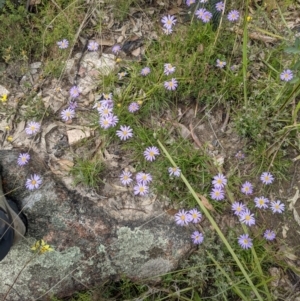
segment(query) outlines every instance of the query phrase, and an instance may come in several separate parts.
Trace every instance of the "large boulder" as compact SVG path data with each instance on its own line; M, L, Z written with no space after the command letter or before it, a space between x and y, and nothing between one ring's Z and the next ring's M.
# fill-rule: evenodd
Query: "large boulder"
M58 179L49 170L40 155L30 152L31 158L29 165L20 168L16 163L20 150L2 150L0 154L0 161L4 191L16 202L28 219L28 230L26 235L17 245L13 246L9 253L0 264L0 300L14 301L29 300L49 300L49 296L54 294L61 297L69 295L78 290L98 284L109 277L117 277L123 274L137 281L146 278L159 279L156 277L177 268L179 261L192 249L187 229L177 226L174 221L174 217L167 212L168 201L151 194L147 197L135 197L130 189L122 191L115 189L113 185L106 183L100 197L96 198L82 195L74 190L69 189ZM26 190L25 185L26 179L34 173L42 176L43 182L40 188L32 191ZM31 247L41 238L55 250L38 255L32 251Z

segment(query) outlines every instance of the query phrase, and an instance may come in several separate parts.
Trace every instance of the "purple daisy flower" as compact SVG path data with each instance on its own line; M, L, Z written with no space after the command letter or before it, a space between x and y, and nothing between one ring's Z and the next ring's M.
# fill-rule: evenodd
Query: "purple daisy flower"
M201 19L204 23L208 23L212 17L212 13L208 11L206 11L203 15Z
M99 46L99 44L95 41L89 41L89 43L87 47L89 51L97 51Z
M228 14L227 19L232 22L237 21L239 18L239 12L236 10L231 10Z
M252 244L252 239L250 238L248 234L244 234L239 236L238 241L239 245L244 249L248 249L252 247L253 243Z
M140 73L143 77L144 76L148 75L151 71L149 67L144 67L141 71Z
M190 216L189 217L189 221L193 223L198 223L200 222L202 218L202 214L195 208L193 209L192 209L188 212Z
M165 65L164 63L164 74L167 75L171 74L175 72L176 67L171 65L170 63L166 63Z
M60 49L64 49L68 48L69 44L68 40L64 39L62 40L57 42L57 44Z
M192 239L194 244L201 244L203 242L204 238L203 234L198 231L194 231L192 235L191 236Z
M293 79L293 72L289 69L285 69L287 70L283 70L283 71L280 75L281 80L284 81L288 82L289 81Z
M168 170L170 176L174 176L179 177L181 173L181 170L177 167L169 167Z
M26 180L26 188L29 190L38 189L42 182L42 180L39 175L34 174L32 175L31 176L31 177Z
M251 214L250 210L246 208L240 215L239 218L240 216L240 221L245 224L249 226L251 226L255 224L255 221L254 214Z
M66 109L61 112L61 117L64 121L68 121L75 117L75 111L73 109L69 108Z
M256 197L254 198L255 206L256 207L262 209L267 209L268 207L269 200L266 198L262 196L260 197Z
M113 127L117 125L115 124L117 124L119 120L117 116L115 115L109 115L109 117L111 120L111 126Z
M113 46L112 49L112 53L117 54L118 54L121 49L121 46L117 44Z
M134 180L131 178L132 174L128 171L123 171L121 175L120 176L120 180L123 185L128 185Z
M269 185L267 184L271 184L274 180L274 178L272 174L268 172L263 172L260 178L260 179L263 183L264 184Z
M148 194L149 188L149 187L141 182L140 183L136 183L138 184L134 186L134 193L135 195L139 195L143 196L147 194Z
M28 163L30 159L30 155L27 153L20 153L20 154L18 158L17 162L19 166L23 166L27 164Z
M195 0L186 0L186 5L189 6L195 3Z
M151 174L142 172L140 172L136 175L136 179L137 183L141 183L140 182L147 185L148 184L151 182L152 182L152 178Z
M218 12L224 11L225 7L224 2L219 2L217 3L216 3L215 7L217 11L220 11Z
M224 68L226 66L226 62L224 61L220 61L222 60L217 59L217 63L216 66L220 68Z
M171 28L174 24L175 26L176 21L177 21L175 17L170 15L166 15L168 16L164 16L161 20L162 24L163 22L163 27L167 28Z
M160 154L160 153L159 149L157 147L153 146L146 148L146 150L144 152L144 156L147 161L153 161L157 158L154 157Z
M39 131L40 127L40 124L38 122L34 122L32 121L30 123L29 121L27 128L26 126L25 131L28 135L32 135L35 134Z
M106 129L107 129L112 126L112 120L110 115L106 116L104 116L100 117L99 123L101 128Z
M133 135L133 130L129 127L131 126L120 126L120 130L116 131L116 135L122 140L126 140L132 137Z
M276 201L272 201L270 206L273 213L282 213L284 211L285 207L285 205L278 200L275 202Z
M224 188L226 186L227 182L227 181L226 177L222 174L219 173L218 175L214 176L212 183L213 184L215 188Z
M195 14L197 18L202 20L202 19L204 15L207 11L206 9L202 8L201 8L197 10L196 9Z
M232 212L233 210L235 215L240 216L242 213L246 208L247 207L243 204L239 202L234 202L231 207L232 210Z
M225 197L225 196L224 192L222 188L213 188L210 194L211 198L214 200L215 200L219 201L224 199Z
M182 209L183 210L179 210L179 212L175 214L175 220L177 225L183 226L188 224L189 222L189 217L190 219L188 212Z
M270 230L266 230L263 236L265 239L271 241L275 239L276 235L274 231Z
M99 113L100 116L102 117L112 115L113 108L109 107L106 103L105 105L102 104L99 109L97 109Z
M241 188L241 192L242 192L247 195L252 194L253 192L253 186L250 182L246 181L242 186Z
M79 96L80 92L78 87L77 86L73 86L70 90L70 96L73 98L75 98Z
M69 104L69 108L73 110L75 110L78 106L77 102L75 101L70 101Z
M138 103L136 102L132 102L128 107L128 111L132 113L133 113L139 110L139 108L140 108Z
M172 78L171 81L165 81L164 83L164 87L168 90L176 90L176 89L178 85L178 83L176 79L174 78Z

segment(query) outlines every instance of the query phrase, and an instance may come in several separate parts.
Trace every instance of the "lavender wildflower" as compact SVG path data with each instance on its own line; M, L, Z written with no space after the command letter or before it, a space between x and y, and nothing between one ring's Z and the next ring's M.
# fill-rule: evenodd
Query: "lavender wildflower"
M152 178L151 174L142 172L139 172L136 176L136 180L139 184L140 182L146 185L150 183L151 181L152 183Z
M40 124L38 122L34 122L32 121L30 123L29 121L27 128L26 126L25 131L28 135L32 135L35 134L39 131L40 127Z
M146 150L144 152L144 156L147 161L153 161L157 158L154 157L160 154L160 153L158 148L154 146L153 146L146 148Z
M189 212L189 221L193 223L197 223L201 221L202 217L202 215L195 207L193 210L192 208Z
M225 7L224 2L220 2L216 3L215 7L217 11L221 12L224 11Z
M125 141L126 140L132 137L133 135L133 130L129 127L131 126L122 126L121 124L120 129L121 130L116 131L116 134L120 139Z
M61 112L61 117L64 121L68 121L75 117L75 111L73 109L69 108L66 109Z
M236 158L241 160L245 158L245 155L241 152L243 151L238 151L235 156Z
M148 75L151 71L149 67L144 67L141 71L140 73L143 77L144 76Z
M222 60L217 59L217 63L216 66L220 68L224 68L226 66L226 62L224 61L220 61Z
M264 184L269 185L267 184L271 184L274 180L274 178L272 174L268 172L263 172L260 178L260 179L263 183Z
M265 239L271 241L275 239L276 235L274 231L270 230L266 230L263 236Z
M252 244L252 239L250 238L248 234L244 234L239 236L238 241L239 245L244 249L248 249L252 247L253 243Z
M222 188L213 188L210 194L211 198L214 200L215 200L219 201L224 199L225 198L224 191L223 192Z
M121 175L120 176L120 180L123 185L128 185L133 181L131 177L133 175L128 171L123 171Z
M62 40L57 42L57 44L60 49L64 49L68 48L69 43L68 40L64 39Z
M267 209L268 207L269 200L266 198L262 196L260 197L256 197L254 198L255 206L256 207L262 209Z
M275 202L276 201L272 201L270 206L273 213L282 213L284 211L285 207L285 205L278 200Z
M192 235L191 236L192 239L194 244L201 244L203 242L204 238L203 234L198 231L194 231Z
M77 86L73 86L70 90L70 96L73 98L75 98L79 96L80 92L78 87Z
M246 208L240 215L240 221L245 224L249 226L251 226L255 224L255 221L254 214L251 214L250 210Z
M246 181L242 186L241 191L242 192L247 195L252 194L253 192L253 186L250 182Z
M134 187L134 193L135 195L139 195L143 196L147 194L149 189L150 188L141 182L139 183L135 186Z
M115 124L117 124L119 120L117 116L115 115L109 115L109 117L111 120L111 126L113 127L117 125Z
M182 209L183 210L178 210L180 211L176 214L175 215L175 220L177 225L179 225L183 226L188 224L189 222L189 216L188 212Z
M102 116L99 121L100 126L105 129L107 129L112 126L112 120L110 115L106 116Z
M98 110L100 116L107 116L112 115L113 108L110 107L106 104L103 105L102 104Z
M195 3L195 0L186 0L186 5L189 6Z
M213 184L215 188L224 188L226 186L227 182L227 181L226 177L222 174L219 173L218 175L214 176L212 183Z
M174 176L173 175L177 177L179 177L181 173L181 170L177 167L169 167L168 170L170 176Z
M208 11L206 11L203 15L201 19L204 23L208 23L212 17L212 13Z
M231 207L234 212L235 215L240 216L242 213L246 208L247 207L243 204L239 202L234 202Z
M163 22L163 27L167 28L171 28L174 24L175 26L176 21L177 21L175 17L170 15L166 15L168 16L164 16L161 20L162 24Z
M23 166L27 164L30 159L30 155L27 153L20 153L19 157L18 158L17 162L19 166Z
M89 51L97 51L99 46L99 44L95 41L90 41L87 47Z
M176 89L178 85L178 83L176 79L174 78L172 78L171 81L165 81L164 83L164 87L168 90L176 90Z
M113 46L112 49L112 53L117 54L118 54L121 49L120 45L117 44Z
M239 12L237 10L233 10L229 12L227 18L229 21L233 22L238 20L239 18Z
M139 110L139 104L136 102L132 102L128 107L128 111L132 113L133 113Z
M201 8L197 10L196 9L195 14L197 18L202 20L202 19L204 15L207 11L206 9L202 8Z
M293 72L289 69L287 69L283 71L280 75L281 80L284 81L288 82L289 81L293 79Z
M172 66L170 63L166 63L165 65L164 63L164 74L167 75L171 74L175 72L176 67Z
M42 182L42 180L39 175L34 174L32 175L31 176L31 177L26 180L26 188L29 190L38 189Z

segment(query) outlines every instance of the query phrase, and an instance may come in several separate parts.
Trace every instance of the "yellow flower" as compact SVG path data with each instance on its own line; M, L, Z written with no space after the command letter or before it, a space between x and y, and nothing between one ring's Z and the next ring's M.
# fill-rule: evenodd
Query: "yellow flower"
M143 103L143 102L144 101L140 100L136 102L140 105L144 104Z
M121 103L119 103L118 102L117 107L121 107Z
M2 102L6 102L7 100L7 94L3 94L1 98L0 99Z
M116 63L119 63L123 60L121 58L116 58Z
M12 142L13 138L12 136L8 136L7 139L8 142Z
M7 126L5 126L5 130L8 130L6 131L10 130L10 128L7 124Z
M51 245L46 244L44 240L42 239L40 240L38 240L31 248L31 250L40 254L42 254L46 252L53 251L55 250L49 246Z
M246 22L250 22L252 19L252 17L251 16L247 16L246 20L248 21Z

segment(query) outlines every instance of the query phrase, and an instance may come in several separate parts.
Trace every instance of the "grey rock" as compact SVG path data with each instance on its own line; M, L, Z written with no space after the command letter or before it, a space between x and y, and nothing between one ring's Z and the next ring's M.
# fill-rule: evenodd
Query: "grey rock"
M9 192L10 197L14 199L27 217L29 226L27 234L10 252L0 263L0 300L7 294L6 301L37 300L49 300L50 295L67 296L77 291L104 281L108 278L119 277L124 274L135 280L140 280L151 277L157 278L161 275L176 268L180 260L188 254L192 247L186 229L175 224L174 217L164 212L165 201L151 195L144 198L135 196L129 191L103 191L103 196L97 200L79 194L66 188L49 170L38 154L30 152L31 156L30 164L20 169L16 163L20 151L16 150L0 151L0 161L4 191ZM25 189L25 181L33 173L42 176L43 182L39 189L31 191ZM38 239L42 239L55 250L40 255L34 253L29 249Z

